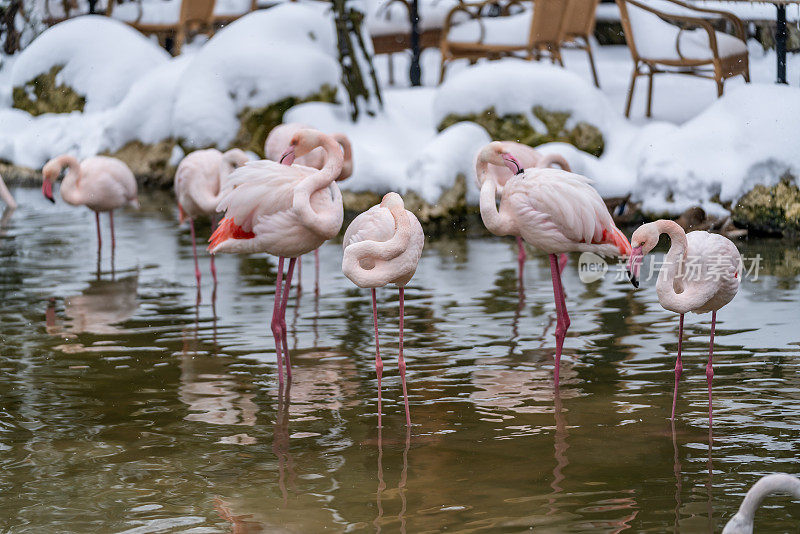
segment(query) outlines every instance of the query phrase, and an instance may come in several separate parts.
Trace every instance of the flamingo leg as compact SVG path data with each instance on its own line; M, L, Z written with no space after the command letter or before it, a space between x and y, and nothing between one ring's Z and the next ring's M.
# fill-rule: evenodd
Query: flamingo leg
M282 302L281 298L282 280L284 261L284 257L280 257L279 261L277 278L275 288L275 300L273 310L273 314L271 326L275 341L279 380L279 385L281 389L284 383L283 372L283 366L281 346L282 342L281 327L281 323L279 317Z
M320 266L319 253L319 249L314 250L315 260L315 294L319 296L319 280Z
M522 279L523 275L524 267L524 263L526 260L526 253L524 247L524 243L521 237L517 236L516 238L518 247L518 266L519 278Z
M563 273L563 271L566 266L568 259L567 253L563 253L559 255L559 263L558 261L559 267L559 274Z
M570 319L567 312L564 293L560 275L558 260L556 254L550 254L551 272L557 315L557 325L555 333L556 337L556 352L555 359L554 380L555 384L559 384L560 362L565 336L570 324Z
M297 258L298 278L297 295L299 299L299 297L302 292L302 255Z
M212 254L210 260L210 268L213 280L215 288L217 284L217 276L215 264L215 255ZM218 224L216 216L212 215L211 219L212 225L212 233L216 228Z
M195 276L199 287L201 279L201 274L199 268L197 252L196 247L196 239L194 221L193 219L189 219L190 223L190 229L192 241L192 247L194 260L195 270Z
M403 354L403 341L404 319L404 287L399 287L399 352L398 365L401 376L404 399L407 426L410 428L411 424L406 382L406 365Z
M684 314L680 314L679 325L679 330L678 351L675 368L675 380L672 411L671 420L674 420L677 399L678 385L683 369L681 357L684 320Z
M100 226L100 221L99 212L95 212L96 222L97 235L98 243L98 254L99 254L101 250L102 242Z
M375 351L376 349L375 365L378 384L378 428L382 428L382 391L381 384L383 367L383 363L380 354L377 315L376 288L371 288L373 317L375 336Z
M287 339L287 327L285 318L288 299L290 291L292 278L294 269L297 262L298 258L290 258L285 284L285 287L282 296L282 300L280 312L280 321L281 335L283 346L283 350L288 379L291 380L292 375L291 370L291 363Z
M708 387L709 409L709 429L711 429L713 418L712 393L712 384L714 373L712 360L713 356L714 340L716 317L716 311L712 311L712 320L710 340L709 356L706 370L706 374Z
M109 211L110 221L111 236L112 258L115 250L115 238L114 223L113 210Z

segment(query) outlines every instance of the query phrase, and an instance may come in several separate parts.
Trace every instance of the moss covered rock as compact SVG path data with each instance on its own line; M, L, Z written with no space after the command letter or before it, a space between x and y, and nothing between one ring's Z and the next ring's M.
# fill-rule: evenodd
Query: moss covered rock
M170 163L176 144L175 140L166 140L153 144L146 144L139 141L133 141L128 143L114 153L104 154L120 159L130 168L140 183L160 188L172 187L175 169Z
M776 185L769 187L762 185L757 185L740 199L731 212L735 223L757 233L791 236L795 237L800 236L800 189L790 177L785 177Z
M604 149L604 140L602 134L598 128L586 122L580 122L569 128L567 124L571 116L570 112L551 111L539 106L532 108L532 113L544 126L543 130L538 132L524 114L511 114L499 115L493 106L478 114L448 114L438 126L439 132L458 122L467 121L474 122L482 126L489 134L493 140L514 140L533 147L549 142L564 142L572 144L581 150L600 157Z
M240 127L232 146L252 151L263 157L264 146L268 133L276 126L283 122L283 116L286 111L297 104L315 101L334 103L336 99L336 88L328 85L323 85L319 92L303 98L297 97L288 97L261 108L247 108L239 114Z
M34 116L46 113L69 113L75 111L83 111L85 104L85 97L79 94L69 86L59 83L57 77L64 66L53 66L48 73L43 73L28 81L22 86L14 87L12 91L13 107L27 112Z

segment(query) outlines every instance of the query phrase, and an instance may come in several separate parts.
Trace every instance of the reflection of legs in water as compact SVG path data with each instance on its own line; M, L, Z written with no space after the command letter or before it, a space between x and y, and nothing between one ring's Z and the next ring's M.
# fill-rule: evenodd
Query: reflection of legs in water
M401 473L400 481L398 485L401 501L401 510L398 516L400 520L400 530L402 534L406 534L406 522L405 515L407 507L406 489L408 468L408 455L410 447L410 435L411 431L410 426L407 426L405 444L403 455L403 467Z
M212 290L211 304L213 325L213 341L215 352L215 354L218 348L217 341L217 326L216 303L216 298L217 286L215 283Z
M708 444L708 459L707 463L708 471L708 480L706 487L708 500L707 509L709 529L709 532L714 532L715 527L713 519L713 463L712 458L713 440L712 429L709 425Z
M228 504L219 497L214 497L214 507L219 517L223 520L231 523L232 534L247 534L250 532L263 532L264 528L262 524L258 522L248 520L252 518L254 514L245 514L235 515Z
M518 284L518 302L512 323L512 337L509 346L509 355L513 354L514 349L516 348L519 335L519 322L525 303L525 293L521 277Z
M675 478L675 495L674 528L675 532L679 532L679 527L681 500L682 481L681 478L681 467L675 429L674 420L671 420L672 444L673 444L674 458L673 471Z
M526 260L526 254L523 241L521 237L517 236L516 240L518 249L518 274L519 286L523 292L524 290L524 264Z
M376 518L373 522L377 532L381 533L381 524L383 516L382 498L382 494L386 487L383 475L383 471L382 460L383 456L382 443L382 429L380 425L378 427L378 459L377 463L378 485L376 495L376 503L378 514Z
M546 515L554 515L558 510L558 506L556 506L557 497L564 489L559 485L564 479L563 470L569 463L566 452L569 447L566 441L568 435L566 427L566 421L562 409L562 404L558 382L556 382L554 390L554 410L555 422L554 447L556 464L553 471L553 480L551 484L552 491L551 496L548 500L549 509Z
M284 505L288 504L288 494L286 486L286 469L289 473L290 486L293 486L294 477L293 460L289 451L289 432L288 428L289 420L288 416L290 399L291 380L288 380L285 386L279 386L278 399L272 449L278 460L278 484L284 500Z

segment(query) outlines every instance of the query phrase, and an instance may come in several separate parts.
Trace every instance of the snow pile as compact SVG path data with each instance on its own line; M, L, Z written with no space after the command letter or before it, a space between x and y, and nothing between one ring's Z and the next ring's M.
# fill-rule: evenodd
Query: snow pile
M218 33L203 46L186 69L178 85L174 113L174 134L191 146L200 147L212 145L227 147L233 140L239 128L238 114L247 108L259 108L291 96L303 98L318 93L323 86L338 87L340 74L336 53L336 41L331 16L326 5L315 6L292 3L252 13L236 21Z
M638 176L633 191L633 198L642 202L644 211L678 213L699 203L708 211L722 212L722 207L711 202L716 198L723 202L735 201L757 184L774 185L786 172L797 178L800 174L800 153L796 146L800 133L800 89L789 86L748 84L729 91L697 117L663 135L643 150L637 166Z
M100 16L83 16L61 23L47 30L21 52L13 67L11 78L11 85L18 88L41 74L49 73L53 67L64 66L57 78L60 83L65 84L86 97L85 111L90 112L109 108L120 102L126 95L130 86L146 72L166 62L170 56L165 51L125 24Z
M566 125L570 128L579 122L586 122L599 128L604 136L623 121L619 113L611 108L604 94L583 78L567 70L544 63L514 59L506 59L484 63L464 70L452 76L441 86L434 103L434 117L437 125L449 114L464 115L481 113L492 106L499 115L522 113L537 130L545 130L544 126L532 113L533 107L540 106L551 112L569 112L571 116Z

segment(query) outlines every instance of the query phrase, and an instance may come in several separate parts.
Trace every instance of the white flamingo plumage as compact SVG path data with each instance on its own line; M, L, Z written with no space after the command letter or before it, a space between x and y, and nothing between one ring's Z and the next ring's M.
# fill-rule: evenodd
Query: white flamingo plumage
M675 384L671 419L674 419L678 384L683 369L681 358L684 316L686 312L703 313L712 312L709 358L706 369L709 403L709 425L712 425L712 412L713 346L716 321L716 312L732 300L737 293L740 283L741 257L734 243L724 236L703 231L694 231L687 234L675 221L659 220L641 226L633 234L631 240L632 251L629 263L629 271L632 283L638 288L640 265L644 255L650 252L658 243L661 234L666 233L671 241L671 246L661 267L656 285L659 301L663 308L680 314L678 352L675 369Z
M179 211L179 222L189 219L196 278L199 287L201 277L196 249L195 218L207 216L211 218L213 228L216 208L221 199L222 184L233 170L247 162L249 158L242 150L232 149L223 153L213 148L192 152L182 159L176 171L174 185ZM214 283L218 283L213 254L210 267Z
M0 199L2 199L10 210L14 210L17 208L17 204L14 198L8 189L1 175L0 177Z
M627 256L631 249L627 239L615 225L602 198L591 185L591 181L583 176L551 168L530 168L525 171L515 157L506 150L502 143L494 142L484 147L478 157L477 168L478 175L486 174L489 165L506 165L514 174L504 185L499 207L496 203L497 182L487 179L481 180L481 215L486 228L496 235L519 235L526 242L550 255L551 271L557 312L556 347L554 381L558 386L560 359L565 335L570 323L565 301L557 255L570 252L590 252L607 256Z
M752 534L753 530L754 516L756 511L767 496L778 493L785 493L790 495L795 499L800 499L800 478L784 473L777 473L764 476L755 483L748 491L736 514L729 520L723 530L721 534Z
M286 123L277 126L271 130L266 139L264 150L266 160L278 161L288 146L294 134L303 129L314 129L310 126L299 123ZM342 181L350 177L353 171L352 146L348 137L342 133L333 133L329 135L340 144L343 154L342 170L336 180ZM316 148L306 155L296 158L295 163L304 166L320 169L325 165L325 151L321 148ZM315 259L315 293L319 293L319 250L315 249L314 253ZM300 278L302 266L302 258L298 258L298 278ZM298 294L301 288L301 280L298 280Z
M137 184L133 174L126 164L115 158L104 156L89 157L80 162L73 156L64 154L52 159L45 164L42 171L44 179L42 190L45 197L55 203L51 187L58 179L64 167L69 168L60 186L60 194L63 200L69 204L77 206L84 205L95 212L99 252L102 243L99 216L100 212L109 212L113 252L115 245L113 210L129 205L139 208Z
M565 158L559 154L543 154L531 146L512 141L498 141L497 143L502 146L504 151L514 156L522 169L535 168L547 168L556 165L563 170L571 172L569 164ZM485 172L476 174L476 182L480 190L485 179L493 179L497 184L497 195L502 196L503 188L508 180L515 175L508 167L493 165L487 163ZM518 260L520 284L522 284L524 264L527 258L522 238L518 234L516 238L518 249ZM563 271L567 261L567 255L562 253L559 257L559 270ZM480 150L476 158L480 155Z
M406 365L403 354L404 288L414 275L424 246L424 233L416 216L404 208L403 198L396 193L388 193L383 197L382 202L356 217L346 230L343 242L344 251L342 268L345 275L360 288L371 288L376 350L376 372L378 380L378 426L381 427L381 381L383 365L380 355L377 318L376 288L392 283L399 287L399 349L398 364L402 382L407 426L411 425L405 374Z
M244 253L265 252L279 257L272 328L275 339L280 383L283 384L282 356L285 356L287 372L291 378L291 366L286 338L285 310L296 258L314 250L327 240L337 236L343 220L342 196L335 181L341 170L343 157L341 149L333 138L315 130L300 130L292 138L288 148L281 159L286 165L268 160L250 162L232 172L222 190L222 198L216 210L225 212L225 216L211 237L208 249L211 253ZM295 158L306 154L320 146L326 151L325 164L321 170L292 164ZM281 289L284 260L290 258L285 287Z

